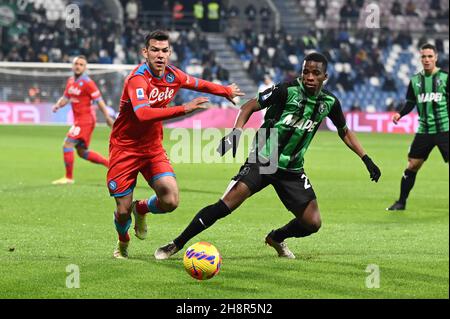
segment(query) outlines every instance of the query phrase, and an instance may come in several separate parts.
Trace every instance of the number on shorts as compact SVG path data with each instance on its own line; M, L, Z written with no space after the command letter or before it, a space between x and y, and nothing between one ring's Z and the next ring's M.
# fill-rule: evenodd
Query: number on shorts
M311 187L311 184L308 183L308 178L304 173L303 175L302 173L301 178L304 179L304 188L305 190Z
M72 128L70 130L70 134L76 136L80 134L81 128L78 126L72 126Z

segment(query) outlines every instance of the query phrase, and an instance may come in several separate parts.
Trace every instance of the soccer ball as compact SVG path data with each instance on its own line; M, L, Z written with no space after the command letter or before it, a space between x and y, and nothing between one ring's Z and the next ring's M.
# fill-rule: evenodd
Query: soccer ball
M204 280L209 279L213 277L219 273L221 267L222 259L219 252L216 247L211 244L207 242L198 242L189 247L185 252L183 260L184 266L187 272L194 278L198 280Z

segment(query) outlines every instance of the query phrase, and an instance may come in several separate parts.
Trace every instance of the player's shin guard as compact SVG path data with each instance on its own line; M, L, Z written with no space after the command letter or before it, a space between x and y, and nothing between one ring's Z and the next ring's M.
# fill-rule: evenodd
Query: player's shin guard
M310 235L315 232L310 230L309 230L300 223L297 218L293 218L289 223L282 227L278 229L273 231L269 236L274 240L279 243L283 242L286 238L297 237L305 237Z
M108 160L98 153L95 152L90 150L86 150L83 154L83 158L93 163L100 164L106 167L108 167Z
M131 223L131 214L125 222L121 222L117 212L115 212L114 215L114 222L119 238L120 242L127 242L131 239L128 233Z
M211 226L219 219L228 215L232 212L223 201L219 200L218 202L212 205L206 207L200 210L183 232L174 241L175 245L180 249L192 238L207 228Z
M68 179L73 179L73 175L74 155L74 149L72 148L63 148L63 155L66 173L65 176Z
M404 205L405 205L410 192L414 185L417 173L413 171L406 169L402 177L401 184L401 188L399 202Z

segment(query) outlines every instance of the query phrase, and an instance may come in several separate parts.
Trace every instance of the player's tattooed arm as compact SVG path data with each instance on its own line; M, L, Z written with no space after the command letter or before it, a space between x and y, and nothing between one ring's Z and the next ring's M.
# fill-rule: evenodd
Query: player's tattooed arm
M97 104L98 104L100 110L103 114L105 118L106 122L109 127L113 127L112 126L114 122L114 121L109 114L105 103L103 99L99 100Z
M55 112L59 109L63 107L67 104L68 104L70 100L67 97L63 96L52 106L52 111Z

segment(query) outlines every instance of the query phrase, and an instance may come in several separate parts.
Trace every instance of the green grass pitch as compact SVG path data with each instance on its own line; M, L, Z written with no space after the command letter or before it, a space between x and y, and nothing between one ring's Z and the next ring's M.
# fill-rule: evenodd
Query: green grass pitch
M406 212L388 213L384 209L398 197L400 178L406 164L406 156L412 135L357 134L365 148L383 172L379 184L371 182L363 164L340 140L336 133L319 131L306 156L305 168L317 195L323 223L319 232L307 238L287 240L290 248L297 256L296 260L279 259L272 248L264 245L264 237L272 229L283 225L293 217L284 208L271 187L257 194L235 212L189 242L208 241L217 246L223 257L223 266L219 275L208 281L195 281L183 270L182 252L165 261L156 261L152 256L156 248L172 239L187 225L198 210L219 198L241 164L174 164L180 189L180 207L172 214L148 216L149 238L142 242L132 235L129 260L114 260L111 255L117 239L113 223L114 200L110 198L105 183L105 168L75 158L75 185L53 186L51 181L63 175L61 144L68 127L0 126L0 298L266 298L449 298L449 191L448 168L436 148L419 173ZM109 129L99 126L94 133L91 148L107 155ZM80 270L80 289L66 288L66 267L70 264L78 265ZM380 273L380 288L366 288L367 265L378 265ZM140 177L134 198L148 197L153 193ZM166 130L165 146L170 151L171 143Z

